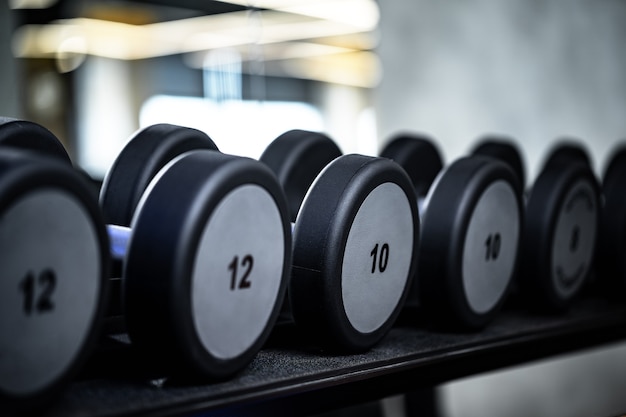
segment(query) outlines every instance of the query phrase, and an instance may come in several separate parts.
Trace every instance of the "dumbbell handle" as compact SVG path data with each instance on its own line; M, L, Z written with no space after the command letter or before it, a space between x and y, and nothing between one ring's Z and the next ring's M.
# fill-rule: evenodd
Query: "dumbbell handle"
M417 201L417 203L418 213L422 214L425 206L424 207L425 198L426 200L425 196L418 196Z
M130 239L131 233L131 228L123 226L115 225L108 225L106 226L110 241L110 249L111 255L114 260L123 260L127 252L128 244Z

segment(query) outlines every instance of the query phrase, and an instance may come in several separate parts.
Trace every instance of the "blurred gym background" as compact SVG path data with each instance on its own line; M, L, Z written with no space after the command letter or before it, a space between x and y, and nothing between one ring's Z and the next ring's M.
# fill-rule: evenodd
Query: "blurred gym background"
M374 154L391 135L404 130L424 133L436 140L448 162L465 153L485 134L503 134L517 140L525 155L530 186L545 153L559 138L576 138L590 150L597 175L603 174L605 160L617 142L626 138L626 3L622 1L544 0L520 1L482 0L238 0L223 2L204 0L8 0L0 3L0 115L25 118L43 124L63 140L75 161L95 178L102 177L131 134L137 129L161 121L199 128L209 134L223 151L257 158L272 139L291 128L325 131L347 152ZM435 390L444 416L608 416L626 413L626 346L618 344L445 384ZM403 402L393 397L382 403L387 415L403 416Z

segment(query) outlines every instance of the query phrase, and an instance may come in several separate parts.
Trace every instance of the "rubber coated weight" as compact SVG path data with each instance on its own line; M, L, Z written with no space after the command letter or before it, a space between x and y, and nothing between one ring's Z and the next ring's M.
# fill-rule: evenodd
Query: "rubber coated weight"
M589 278L592 267L598 228L599 202L599 188L596 178L588 165L575 158L571 162L557 161L546 166L537 179L528 198L523 243L523 258L520 286L531 308L559 311L566 309L580 292Z
M521 152L519 148L513 140L503 137L495 137L489 136L482 139L476 146L470 154L481 155L495 158L508 164L517 176L523 190L526 183L526 177L524 165Z
M230 376L247 365L263 344L273 326L284 298L290 266L291 233L284 196L272 172L260 162L205 150L184 153L166 166L151 183L139 204L132 223L132 231L124 271L126 324L131 341L159 363L168 363L173 372L196 375L205 378L222 378Z
M397 163L407 172L415 188L416 194L418 199L425 197L431 185L443 167L443 160L438 149L430 138L414 134L401 134L393 137L381 151L380 156L394 160Z
M119 155L105 177L100 194L100 203L107 223L125 226L129 225L136 207L143 193L154 176L169 162L177 156L185 152L196 149L202 149L217 150L216 144L204 133L195 129L166 124L156 124L138 131L130 140Z
M0 409L22 411L42 408L57 395L78 370L85 359L91 352L99 332L107 291L108 267L108 239L97 203L90 194L86 184L67 164L19 151L2 149L0 153L0 252L3 258L0 266Z
M0 148L14 148L26 151L34 152L38 154L54 158L71 166L71 161L64 147L55 135L41 125L28 121L4 117L0 117Z
M418 291L425 309L434 322L448 326L476 329L485 326L495 315L505 300L515 273L519 250L523 217L520 186L516 176L507 165L492 158L477 156L472 156L456 160L442 172L433 185L426 199L422 222L421 246L417 274Z
M291 130L277 137L266 149L260 157L260 161L266 164L276 175L287 197L291 221L295 221L298 212L305 195L313 181L326 165L336 158L343 154L334 141L322 133L300 130Z
M543 169L555 165L569 165L573 163L581 163L590 167L592 166L591 158L588 151L580 142L573 140L561 140L549 151L547 156L543 165Z
M419 232L419 220L415 195L410 179L398 165L387 159L355 155L345 155L334 160L320 173L305 197L295 225L292 276L289 287L290 302L296 324L316 343L332 349L347 351L361 351L372 347L386 334L397 317L408 292L415 266Z
M597 263L599 272L598 276L602 280L603 284L611 295L623 299L623 294L626 289L626 239L626 145L622 144L614 150L609 159L603 178L602 188L604 197L604 202L600 219L600 237L598 242Z

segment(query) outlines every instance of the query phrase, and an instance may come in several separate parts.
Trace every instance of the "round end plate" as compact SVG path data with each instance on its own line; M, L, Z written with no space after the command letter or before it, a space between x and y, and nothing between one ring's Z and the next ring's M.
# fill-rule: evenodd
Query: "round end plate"
M227 377L240 370L251 360L267 338L281 307L287 283L290 262L291 234L284 197L272 173L262 164L256 161L208 151L194 151L186 154L172 164L151 186L151 192L141 201L133 223L133 234L125 270L126 308L129 333L134 342L147 349L155 349L160 359L180 365L188 372L211 378ZM155 259L146 267L145 259Z
M528 202L524 238L523 283L530 306L553 310L564 310L582 289L590 274L597 237L599 216L599 188L593 174L588 166L581 164L564 166L552 165L545 169L535 183Z
M176 157L190 150L200 149L217 150L216 145L206 134L196 129L166 124L157 124L138 131L130 140L116 159L105 178L100 193L100 204L107 223L125 226L129 226L137 205L148 185L161 169Z
M201 237L193 268L191 293L192 299L192 312L196 331L205 349L220 360L230 360L244 354L259 338L270 320L283 280L285 244L281 213L272 195L259 185L240 185L224 196L209 218ZM221 266L222 271L216 271L216 266Z
M0 404L7 402L9 408L30 409L41 407L68 382L91 351L102 315L108 276L107 265L108 246L103 224L95 200L91 200L87 188L73 177L73 172L63 166L48 167L43 159L31 162L21 161L21 166L5 171L7 166L0 155L0 248L3 258L0 269L0 335L0 388Z
M470 309L477 314L487 314L499 305L513 277L517 259L521 229L519 202L514 195L515 189L506 180L496 180L486 187L473 208L465 235L462 259L462 274L465 293Z
M398 165L384 158L374 158L357 155L347 155L338 158L325 168L309 190L297 219L294 232L294 260L293 273L289 291L292 311L297 324L319 345L341 350L358 351L370 348L385 335L395 320L406 297L414 271L419 229L419 221L414 191L407 175Z
M521 195L519 182L512 170L502 162L482 156L473 156L455 161L441 175L429 194L423 220L422 240L418 272L420 297L436 322L456 327L481 328L490 322L499 310L505 299L515 275L521 235L522 215Z

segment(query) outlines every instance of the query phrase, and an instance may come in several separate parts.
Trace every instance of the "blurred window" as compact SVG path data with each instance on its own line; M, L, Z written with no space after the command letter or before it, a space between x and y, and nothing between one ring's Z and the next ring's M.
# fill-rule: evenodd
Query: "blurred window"
M322 113L311 104L300 102L224 100L218 102L204 98L161 95L157 95L148 99L143 105L140 112L140 128L159 123L169 123L198 129L208 134L222 152L232 154L258 158L271 141L281 134L291 129L299 129L317 131L325 131Z

